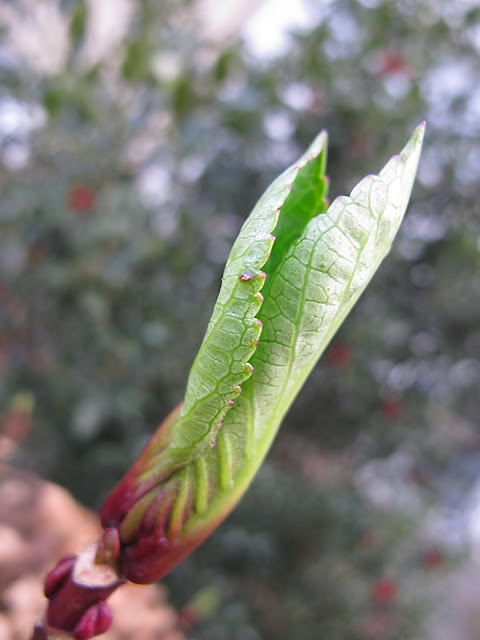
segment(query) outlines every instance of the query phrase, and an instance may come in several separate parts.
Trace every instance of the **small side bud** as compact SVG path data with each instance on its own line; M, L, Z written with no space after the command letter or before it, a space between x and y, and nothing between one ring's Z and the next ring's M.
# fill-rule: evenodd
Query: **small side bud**
M98 542L95 560L95 564L105 564L113 566L119 556L121 544L118 531L114 526L106 528L102 537Z
M143 535L135 545L125 547L124 552L124 573L129 581L139 584L148 584L155 581L158 576L158 571L157 564L161 565L169 549L169 544L166 538L153 532L150 536Z
M72 554L73 555L68 555L61 559L53 569L46 576L44 584L44 593L47 598L52 598L56 592L60 589L63 584L68 578L71 573L76 561L77 556Z
M101 634L107 631L110 627L113 619L113 615L110 607L108 603L101 601L91 606L83 615L75 627L73 636L77 640L88 640L93 637Z

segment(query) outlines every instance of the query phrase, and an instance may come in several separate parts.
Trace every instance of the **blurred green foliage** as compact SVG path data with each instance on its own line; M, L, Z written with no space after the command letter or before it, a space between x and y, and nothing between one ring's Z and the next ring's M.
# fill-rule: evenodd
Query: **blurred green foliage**
M221 608L194 629L197 638L242 640L333 637L337 639L429 637L421 622L433 581L463 545L458 525L466 519L465 492L480 472L477 389L480 377L479 207L480 13L474 2L343 0L333 3L305 2L312 24L291 34L288 46L276 56L258 58L249 40L207 41L190 2L135 2L124 33L105 53L89 57L92 3L59 2L68 46L62 58L57 51L62 34L50 33L43 46L57 64L41 62L13 38L25 17L25 2L6 2L0 62L0 368L0 402L6 423L14 395L28 391L35 399L32 432L13 460L62 483L87 504L97 507L163 417L182 397L188 371L206 327L227 253L245 216L270 180L292 161L321 128L329 129L331 196L347 192L366 172L377 171L422 119L428 120L425 150L410 212L390 257L302 391L261 474L239 508L211 539L167 579L179 607L208 584L221 592Z

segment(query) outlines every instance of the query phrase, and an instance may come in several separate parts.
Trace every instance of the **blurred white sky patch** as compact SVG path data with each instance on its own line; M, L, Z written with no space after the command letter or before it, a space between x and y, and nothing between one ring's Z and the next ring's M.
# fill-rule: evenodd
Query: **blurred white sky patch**
M467 521L468 537L474 557L478 560L480 560L480 477L474 485L467 500L467 506L466 510L467 516Z
M287 85L281 91L281 95L283 102L293 109L301 111L307 110L312 104L315 97L314 92L310 86L304 83L299 83L295 82Z
M2 157L2 163L9 171L19 171L23 169L27 166L30 159L30 149L27 144L18 142L11 142L4 146Z
M22 58L27 58L30 64L38 71L46 75L52 75L57 73L62 69L70 48L69 27L59 9L59 2L50 0L22 0L16 4L0 2L0 23L6 26L6 41L13 51Z
M162 164L158 163L150 165L141 171L137 178L137 185L142 202L147 207L154 208L166 202L170 196L172 186L170 173L167 167Z
M121 43L127 31L136 8L134 0L88 0L88 17L86 29L86 35L79 58L79 64L84 68L89 69L100 61L108 58Z
M6 26L6 44L15 55L26 59L36 70L45 75L52 75L60 72L64 67L70 48L69 23L61 9L59 0L21 0L15 4L0 1L0 23ZM136 0L87 0L88 14L85 37L78 60L82 68L90 68L97 63L112 56L126 34L131 20L136 10Z
M405 447L385 459L372 459L355 473L354 483L358 491L376 508L390 510L404 510L406 515L418 514L422 508L421 496L417 486L409 479L415 464L415 451Z
M29 135L44 125L47 117L44 109L39 104L28 104L9 96L5 96L0 99L0 128L1 162L5 168L11 171L21 170L27 166L30 156Z
M207 39L217 41L222 41L238 35L245 23L255 11L259 7L263 4L263 0L221 0L198 0L196 13L202 29L202 33Z
M0 101L0 138L7 137L23 137L44 125L46 120L46 115L44 109L38 105L31 105L15 99L11 97L3 97Z
M295 130L295 123L287 111L277 111L267 112L263 119L263 128L270 139L278 141L286 141L291 138Z
M265 0L258 9L248 21L245 27L243 35L248 50L259 58L270 58L279 56L289 49L291 42L291 32L308 28L312 23L312 15L305 0Z

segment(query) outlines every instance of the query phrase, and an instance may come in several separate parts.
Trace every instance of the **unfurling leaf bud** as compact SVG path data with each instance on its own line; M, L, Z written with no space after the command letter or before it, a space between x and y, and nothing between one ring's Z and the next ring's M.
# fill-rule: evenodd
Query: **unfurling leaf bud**
M372 174L360 182L348 197L340 196L327 209L325 168L327 136L322 132L303 156L269 187L243 226L228 258L219 295L201 348L190 373L185 400L164 422L129 472L109 496L100 511L103 527L117 527L122 546L120 569L123 575L133 582L150 583L166 574L208 535L239 501L262 461L284 415L310 371L375 272L390 247L407 206L420 153L424 128L421 124L401 154L392 158L378 176Z
M92 637L110 624L110 614L104 600L125 579L145 584L160 579L185 557L227 516L247 489L266 454L284 416L310 372L388 252L408 204L421 149L424 127L420 125L401 154L393 157L379 174L366 176L348 196L340 196L328 207L325 171L327 135L322 131L304 155L271 184L244 224L228 258L220 291L202 346L191 369L184 402L164 421L140 456L101 507L101 522L106 531L101 541L76 557L67 557L48 575L45 587L49 602L46 624L66 631L80 640Z

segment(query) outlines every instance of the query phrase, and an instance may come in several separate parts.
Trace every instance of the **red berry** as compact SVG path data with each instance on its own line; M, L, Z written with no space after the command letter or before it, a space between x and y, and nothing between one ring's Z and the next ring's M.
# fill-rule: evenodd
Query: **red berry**
M70 209L79 213L90 214L96 206L97 200L97 193L92 189L84 185L80 185L70 189L68 193L68 205Z
M373 601L378 604L384 605L392 603L395 598L397 594L397 587L396 583L392 579L384 578L379 580L374 584L371 595Z
M405 60L402 54L397 51L393 50L387 50L384 54L381 61L381 72L385 74L393 74L406 71L407 67Z
M390 395L385 398L380 408L381 415L383 419L388 420L395 420L401 417L404 407L402 398L396 395Z
M445 564L445 556L441 550L435 547L426 550L423 556L423 561L422 563L424 568L429 570L434 569L441 567Z
M339 367L343 367L349 364L352 358L352 350L350 346L347 342L343 342L339 341L331 345L327 353L327 359L328 363L332 366Z

